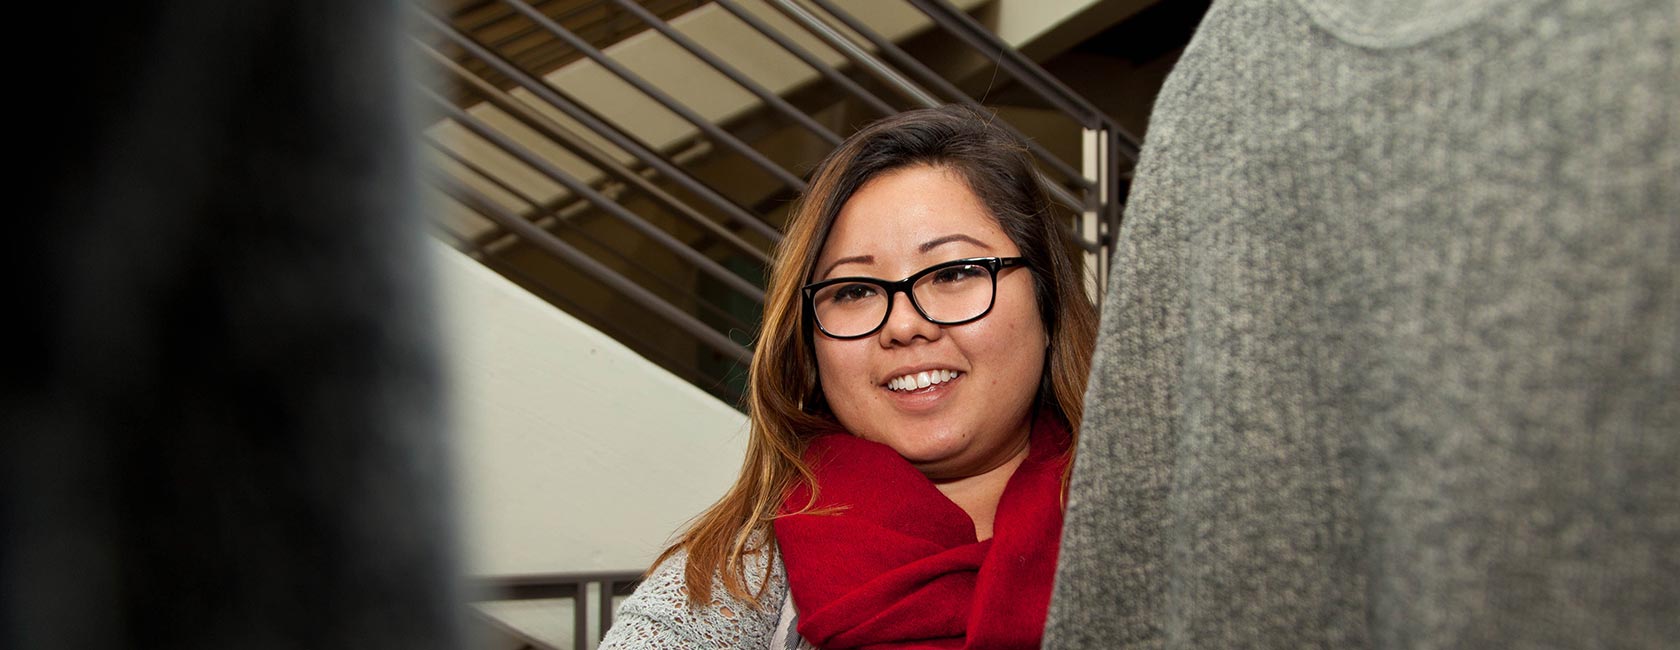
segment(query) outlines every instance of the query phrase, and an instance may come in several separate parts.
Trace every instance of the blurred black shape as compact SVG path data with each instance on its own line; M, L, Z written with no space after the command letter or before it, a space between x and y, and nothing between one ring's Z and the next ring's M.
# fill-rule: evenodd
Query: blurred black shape
M14 157L26 170L6 256L11 346L0 420L0 648L454 648L460 646L452 518L438 372L412 160L407 66L399 55L402 8L397 2L196 0L39 9L19 30L59 30L15 79Z

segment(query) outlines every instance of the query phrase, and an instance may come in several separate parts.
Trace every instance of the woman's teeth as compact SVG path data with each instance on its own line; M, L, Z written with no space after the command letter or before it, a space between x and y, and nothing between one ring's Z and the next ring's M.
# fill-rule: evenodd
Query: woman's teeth
M949 370L932 370L905 375L892 379L887 384L888 390L901 391L910 391L925 388L931 385L940 384L960 376L961 372Z

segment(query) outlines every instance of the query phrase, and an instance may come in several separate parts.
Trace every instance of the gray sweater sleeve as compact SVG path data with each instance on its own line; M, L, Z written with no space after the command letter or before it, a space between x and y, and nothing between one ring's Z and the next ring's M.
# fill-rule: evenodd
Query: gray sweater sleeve
M1045 643L1046 648L1671 648L1680 643L1680 222L1680 6L1673 0L1231 0L1215 2L1157 98L1115 256L1088 393Z
M687 553L679 551L658 566L627 600L621 604L600 650L619 649L655 650L672 649L722 648L764 649L770 647L787 593L786 576L778 556L767 563L761 554L756 563L749 561L746 575L749 587L757 585L767 570L771 573L759 608L731 596L718 579L714 579L712 601L705 607L691 608L687 602L688 592L683 582Z

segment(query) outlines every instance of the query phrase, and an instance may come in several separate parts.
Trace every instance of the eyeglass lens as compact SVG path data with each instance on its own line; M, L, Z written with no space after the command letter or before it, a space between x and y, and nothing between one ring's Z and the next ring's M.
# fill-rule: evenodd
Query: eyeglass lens
M985 313L991 306L994 278L989 268L979 264L962 264L940 268L917 279L911 290L913 301L926 318L937 323L950 324L974 319ZM825 286L813 295L814 314L821 328L832 336L842 337L862 335L875 329L883 323L888 313L891 297L883 286L870 282L857 281Z

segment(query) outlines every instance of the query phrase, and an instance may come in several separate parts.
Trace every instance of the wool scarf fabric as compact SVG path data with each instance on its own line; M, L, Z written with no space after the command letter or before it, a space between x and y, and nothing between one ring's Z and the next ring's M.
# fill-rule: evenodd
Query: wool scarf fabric
M1065 427L1048 415L1034 421L1027 457L1010 478L998 505L992 539L978 541L971 518L907 461L889 447L842 432L821 435L813 440L804 454L819 487L813 510L837 508L837 513L786 514L775 521L775 530L799 617L798 632L821 648L1039 648L1051 589L1062 522L1061 487L1070 439ZM803 484L789 491L782 512L799 512L809 501L811 490Z

